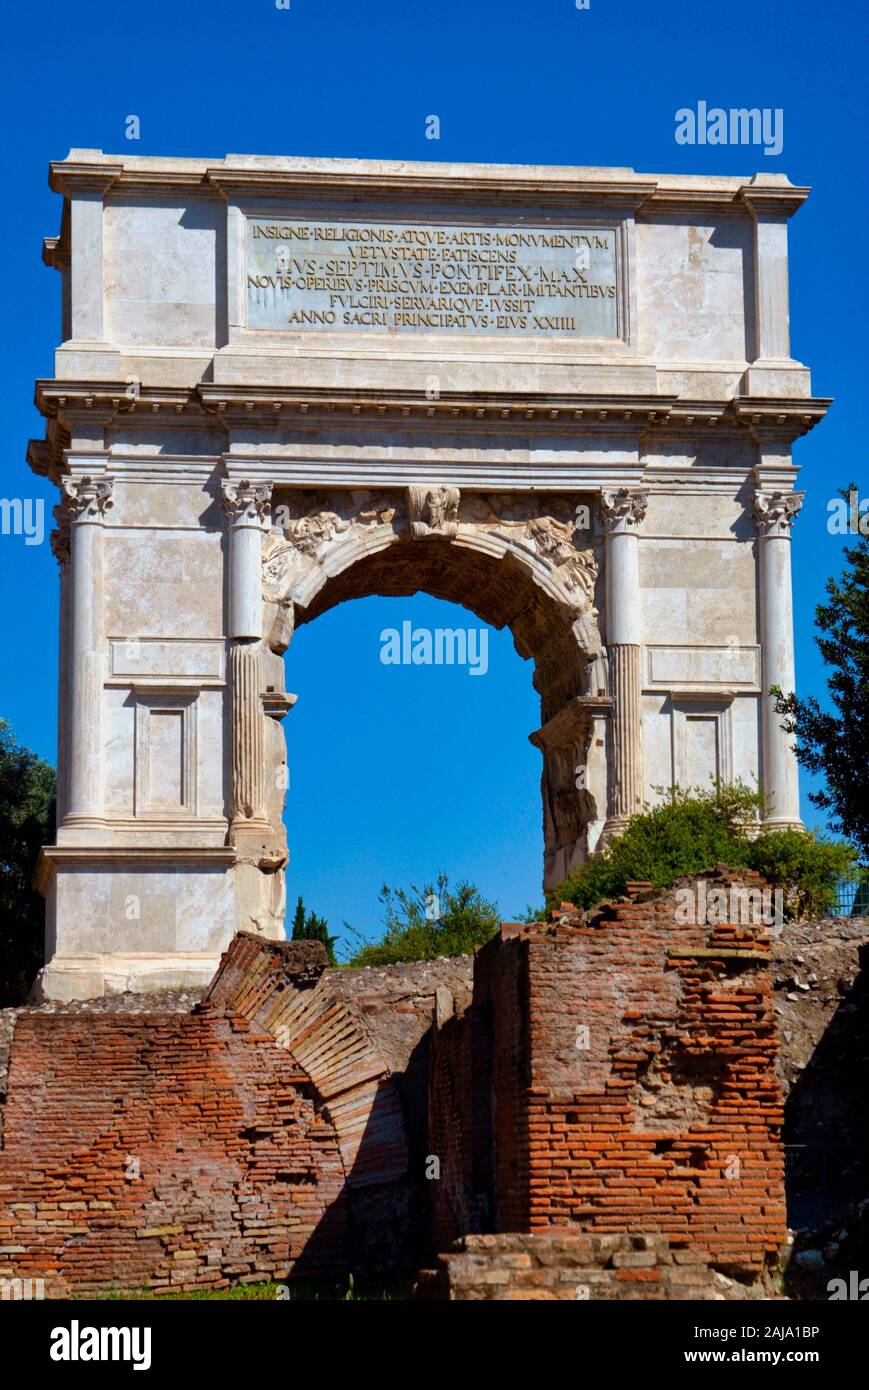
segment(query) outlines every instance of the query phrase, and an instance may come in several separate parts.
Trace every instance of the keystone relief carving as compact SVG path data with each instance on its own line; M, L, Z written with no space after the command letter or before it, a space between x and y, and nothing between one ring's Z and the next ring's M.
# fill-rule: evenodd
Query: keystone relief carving
M434 533L452 539L457 535L460 492L458 488L437 486L411 486L407 490L411 535L416 540Z

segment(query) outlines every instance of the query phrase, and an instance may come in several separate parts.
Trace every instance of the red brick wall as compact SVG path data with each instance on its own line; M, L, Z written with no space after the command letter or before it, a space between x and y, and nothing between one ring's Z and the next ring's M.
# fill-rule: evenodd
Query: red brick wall
M504 926L499 938L479 951L475 960L472 1094L474 1107L476 1188L482 1190L487 1169L490 1179L489 1219L481 1229L493 1231L522 1230L527 1219L532 1177L530 1162L528 1096L531 1063L529 1025L529 957L525 942Z
M205 1007L192 1013L21 1011L13 1035L0 1174L0 1277L43 1277L50 1293L106 1285L190 1288L305 1273L340 1273L358 1260L394 1264L417 1244L422 1206L409 1163L402 1095L347 981L334 988L313 953L240 935L227 952ZM440 1157L442 1174L421 1189L433 1199L435 1249L470 1231L661 1234L671 1254L750 1276L776 1255L785 1235L780 1093L774 1070L777 1047L767 941L755 927L681 925L672 892L526 928L507 927L475 956L473 1004L443 1023L433 1037L427 1153ZM436 985L437 1013L443 1019L452 992Z
M315 1105L309 1080L292 1057L245 1020L210 1009L195 1014L21 1014L12 1045L4 1144L0 1157L0 1256L0 1274L44 1276L48 1293L106 1285L189 1288L285 1276L290 1272L332 1273L346 1269L346 1203L343 1166L334 1127Z
M566 915L551 924L504 931L477 954L473 1015L489 1003L493 1011L496 1073L493 1203L497 1231L534 1231L567 1226L579 1231L663 1233L672 1247L703 1251L720 1268L750 1275L775 1258L786 1236L781 1142L782 1098L774 1070L777 1046L767 939L755 926L694 926L678 922L673 892L608 907L594 916ZM479 1100L480 1060L472 1053L472 1094ZM464 1174L464 1187L473 1191L474 1169ZM435 1074L431 1095L442 1090Z
M458 1236L469 1230L480 1229L480 1217L475 1203L473 1178L474 1152L473 1130L471 1012L448 1019L432 1036L429 1074L429 1114L428 1155L436 1156L440 1165L439 1177L429 1180L432 1216L432 1243L434 1251L446 1250Z

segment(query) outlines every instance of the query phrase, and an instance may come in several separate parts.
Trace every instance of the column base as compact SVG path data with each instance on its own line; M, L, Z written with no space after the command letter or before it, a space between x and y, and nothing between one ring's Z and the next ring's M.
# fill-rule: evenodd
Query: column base
M45 846L34 883L46 897L46 964L35 985L36 997L65 1001L129 992L137 993L206 985L236 930L238 888L236 854L232 847Z
M605 823L598 844L598 848L602 848L610 840L624 833L629 823L630 817L622 816L619 816L608 819Z
M221 957L221 952L194 953L175 952L166 954L133 953L129 954L111 953L76 956L55 956L38 974L31 991L31 1002L68 1002L130 993L143 994L159 991L207 987L217 970Z
M794 829L792 830L804 831L805 827L801 819L789 817L772 817L762 821L760 829L764 831L780 831Z
M264 818L256 817L248 819L237 819L232 822L229 831L229 844L235 849L238 861L253 862L266 871L273 871L284 866L288 858L286 847L272 825Z

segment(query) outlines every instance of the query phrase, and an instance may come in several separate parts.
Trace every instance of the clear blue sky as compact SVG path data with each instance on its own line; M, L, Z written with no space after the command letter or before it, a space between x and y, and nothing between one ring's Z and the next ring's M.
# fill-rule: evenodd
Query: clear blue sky
M1 226L4 297L1 496L56 498L25 469L25 442L43 428L32 406L33 379L52 374L52 352L59 335L59 279L40 263L41 239L59 228L60 200L46 189L47 164L75 146L138 154L221 155L232 152L632 166L641 171L737 174L780 170L815 192L791 224L792 352L812 367L814 393L838 398L828 420L795 448L808 500L794 531L798 688L823 694L823 673L812 643L812 613L827 575L839 571L842 541L826 533L826 504L838 485L854 477L868 494L866 402L866 7L855 0L818 4L803 0L734 0L728 4L595 0L581 12L571 0L444 0L433 6L398 0L295 0L283 11L271 0L61 4L8 6L3 23L2 129L5 207ZM524 737L539 721L529 666L518 658L507 633L492 636L489 675L475 680L463 670L381 667L379 630L404 618L431 624L474 621L425 596L412 600L369 600L346 605L299 632L291 652L288 684L301 698L286 722L293 766L288 819L293 855L289 886L337 925L346 917L369 934L379 923L379 883L432 876L441 868L472 878L510 915L538 896L541 858L539 757ZM0 663L0 709L23 741L51 760L55 754L57 575L48 544L26 547L20 537L0 537L4 638ZM776 158L750 147L680 146L674 142L674 112L703 100L711 105L783 108L785 148ZM133 113L142 121L139 142L125 140L125 121ZM425 139L425 118L440 116L440 142ZM804 799L804 819L815 825L819 816Z

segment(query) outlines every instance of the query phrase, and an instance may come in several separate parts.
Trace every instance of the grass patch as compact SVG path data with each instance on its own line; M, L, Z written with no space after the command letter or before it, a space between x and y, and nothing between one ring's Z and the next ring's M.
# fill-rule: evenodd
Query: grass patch
M109 1301L152 1301L156 1302L183 1301L409 1301L413 1295L410 1281L386 1284L376 1281L351 1279L341 1280L313 1279L290 1279L285 1282L239 1283L226 1288L212 1289L208 1288L186 1291L160 1292L145 1288L122 1289L113 1287L79 1297L86 1300Z

